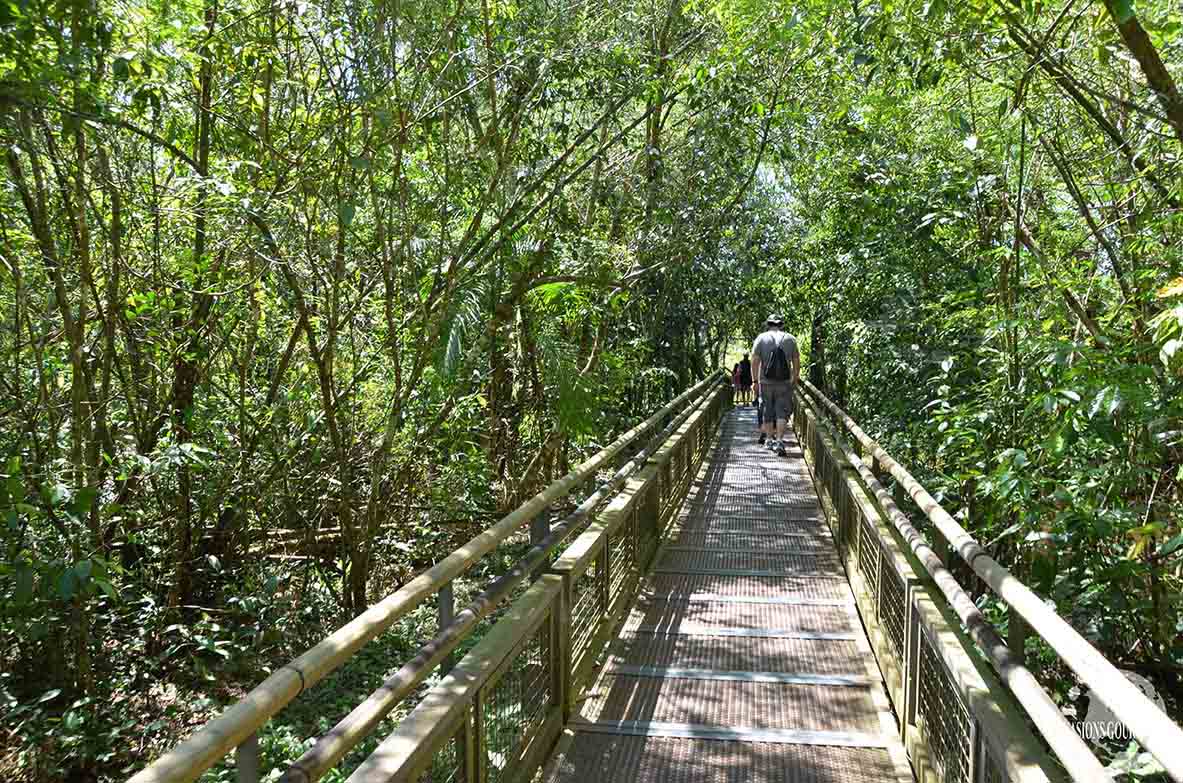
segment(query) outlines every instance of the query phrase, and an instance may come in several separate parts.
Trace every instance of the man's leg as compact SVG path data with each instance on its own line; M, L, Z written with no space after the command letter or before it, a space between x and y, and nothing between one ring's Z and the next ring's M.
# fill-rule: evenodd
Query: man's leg
M778 456L786 456L787 453L785 449L783 439L790 411L791 400L790 391L791 387L787 384L779 384L774 388L773 399L773 413L776 418L776 452Z
M776 437L778 441L782 441L787 427L791 404L791 399L789 389L784 389L778 396L777 426Z

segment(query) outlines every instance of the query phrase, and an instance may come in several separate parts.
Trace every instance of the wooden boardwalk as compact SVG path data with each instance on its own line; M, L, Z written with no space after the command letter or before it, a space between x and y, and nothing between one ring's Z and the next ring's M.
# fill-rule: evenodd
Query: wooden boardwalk
M740 407L726 417L717 443L685 501L676 522L608 652L598 679L586 689L556 754L542 774L549 783L629 781L684 783L786 783L790 781L913 781L877 667L798 443L791 434L788 457L779 458L756 443L754 410Z

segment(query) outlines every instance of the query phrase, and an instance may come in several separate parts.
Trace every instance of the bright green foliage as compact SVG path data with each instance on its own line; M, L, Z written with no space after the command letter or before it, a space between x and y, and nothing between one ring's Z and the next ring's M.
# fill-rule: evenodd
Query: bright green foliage
M0 702L16 722L0 747L0 778L121 777L260 674L439 557L750 340L769 310L783 310L808 350L811 374L910 466L978 536L1120 664L1146 672L1178 704L1181 439L1183 130L1151 53L1177 84L1183 48L1178 4L927 0L656 3L224 0L190 2L0 0L0 128L5 170L0 196L0 544ZM263 741L287 756L319 727L302 712ZM1027 652L1065 707L1074 681L1033 641ZM1148 772L1136 749L1117 748L1127 768ZM1131 24L1146 31L1152 51L1126 43ZM407 651L426 619L388 647Z

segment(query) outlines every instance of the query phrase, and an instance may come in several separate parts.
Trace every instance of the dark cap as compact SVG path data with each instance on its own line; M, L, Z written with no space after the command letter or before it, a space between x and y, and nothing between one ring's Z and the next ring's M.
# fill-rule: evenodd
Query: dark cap
M769 315L766 321L767 325L779 326L783 325L783 318L778 314L773 314Z

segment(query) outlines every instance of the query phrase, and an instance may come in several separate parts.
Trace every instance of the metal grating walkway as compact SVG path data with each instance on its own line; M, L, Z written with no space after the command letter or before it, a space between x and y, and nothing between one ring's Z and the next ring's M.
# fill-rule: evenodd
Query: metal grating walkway
M608 652L604 668L584 696L557 753L543 773L546 783L665 783L814 783L913 780L875 662L796 439L782 459L756 444L754 409L736 408L725 420L715 449L685 501L676 522Z

